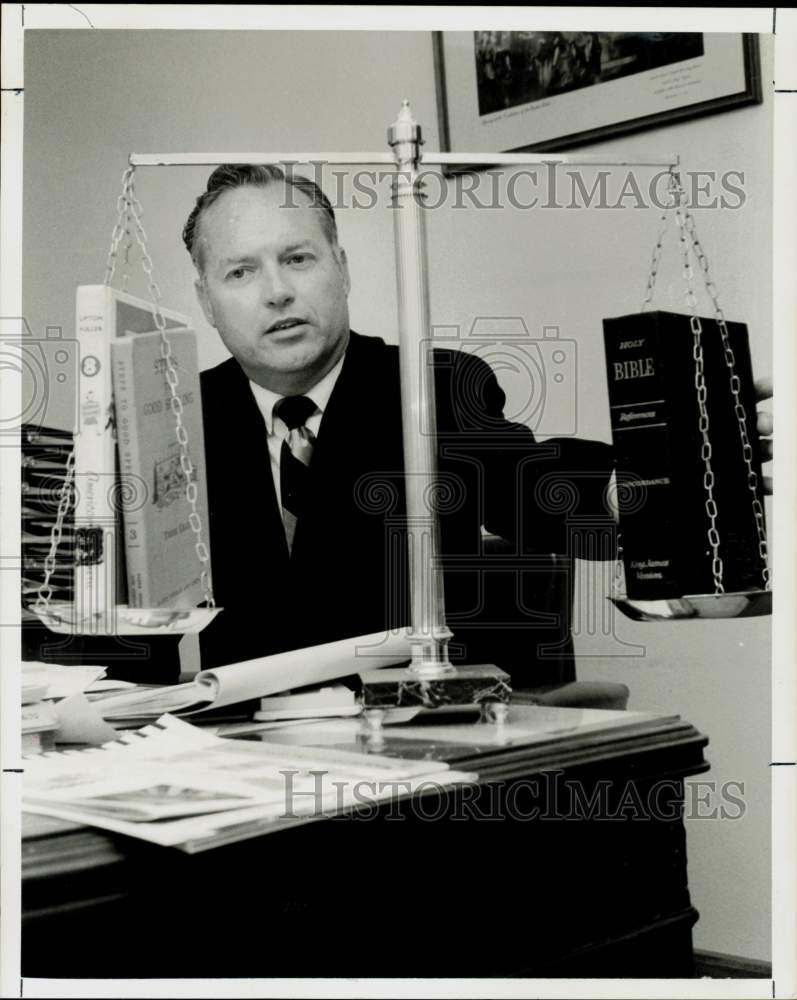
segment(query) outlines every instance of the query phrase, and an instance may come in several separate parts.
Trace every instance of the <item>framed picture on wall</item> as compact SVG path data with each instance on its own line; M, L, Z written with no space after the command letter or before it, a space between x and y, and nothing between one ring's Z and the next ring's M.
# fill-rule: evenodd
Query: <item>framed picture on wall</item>
M757 35L746 34L580 31L474 31L433 33L441 147L444 151L469 152L557 151L703 115L762 101Z

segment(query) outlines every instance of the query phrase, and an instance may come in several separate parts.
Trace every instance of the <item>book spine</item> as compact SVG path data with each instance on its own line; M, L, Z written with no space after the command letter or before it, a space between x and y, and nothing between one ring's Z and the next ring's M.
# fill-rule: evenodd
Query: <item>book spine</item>
M113 309L109 290L104 286L78 286L76 300L76 336L80 350L78 390L78 433L75 440L75 522L77 549L77 561L75 571L75 604L79 616L105 612L117 602L114 554L116 549L116 519L114 505L115 440L110 361L110 342L113 336Z
M112 344L113 384L120 480L120 495L122 499L124 545L126 558L128 601L130 607L150 607L151 598L147 568L147 520L142 502L145 485L141 477L142 459L140 436L138 432L138 417L134 355L135 340L121 339Z
M649 599L677 596L681 588L678 577L676 525L672 522L676 504L671 415L671 394L667 372L668 366L655 313L603 321L612 432L617 461L618 492L627 595L632 598Z

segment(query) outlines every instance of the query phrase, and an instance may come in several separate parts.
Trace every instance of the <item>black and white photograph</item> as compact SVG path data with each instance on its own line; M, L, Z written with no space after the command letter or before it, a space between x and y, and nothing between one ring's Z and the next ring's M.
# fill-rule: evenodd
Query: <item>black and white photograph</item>
M659 127L667 123L740 107L762 100L758 37L751 33L689 32L513 31L435 32L436 78L443 149L555 151Z
M1 691L0 992L4 996L472 996L785 997L795 995L795 852L794 506L797 502L793 186L796 16L780 9L490 7L473 16L449 7L3 4L2 297L0 340L0 687Z
M593 85L703 56L703 41L701 33L567 32L542 32L478 31L474 33L479 111L482 116L498 110L533 102L552 95Z

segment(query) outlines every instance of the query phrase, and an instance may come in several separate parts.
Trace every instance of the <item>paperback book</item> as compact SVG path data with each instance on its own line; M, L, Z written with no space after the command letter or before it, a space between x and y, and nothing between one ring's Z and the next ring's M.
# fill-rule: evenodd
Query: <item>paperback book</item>
M204 443L196 337L194 330L174 330L167 334L179 382L176 390L181 406L181 423L187 434L190 481L184 472L164 360L160 332L145 332L123 337L112 344L113 384L120 473L120 497L123 519L129 607L144 608L192 608L202 601L201 567L195 548L197 537L190 524L191 508L185 494L189 480L196 488L196 511L202 527L202 540L209 546L209 525L204 454Z

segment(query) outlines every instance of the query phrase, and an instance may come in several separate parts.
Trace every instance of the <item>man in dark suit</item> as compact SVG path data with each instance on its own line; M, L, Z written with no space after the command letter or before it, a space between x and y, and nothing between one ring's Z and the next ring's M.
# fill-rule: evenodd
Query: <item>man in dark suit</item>
M202 375L209 496L211 555L216 602L225 609L201 636L203 666L211 666L409 623L398 348L350 331L347 304L349 270L329 202L313 183L293 175L288 183L279 168L243 166L216 169L184 228L184 240L198 269L197 291L204 310L234 357ZM455 633L450 650L452 662L498 662L523 685L555 683L574 679L570 621L572 557L610 558L613 524L603 500L612 464L611 449L602 443L572 439L536 443L529 429L502 418L504 396L487 364L467 354L437 352L434 358L438 424L439 506L448 623ZM23 633L24 658L109 664L109 677L164 682L177 680L180 664L173 636L149 640L71 636L67 652L62 639L30 625ZM283 487L285 444L296 437L306 460L301 517L289 509L299 499L290 481ZM309 408L301 425L291 430L278 412L284 397L307 397ZM509 541L509 554L484 559L482 527ZM758 415L758 434L772 435L771 416ZM758 383L759 398L771 397L771 383ZM772 458L772 441L761 441L763 459Z
M185 226L184 241L198 269L197 293L207 318L234 357L202 375L213 578L216 602L225 609L201 637L203 666L216 665L409 623L398 348L350 331L347 303L349 276L345 251L339 246L332 207L315 185L271 167L227 166L216 169ZM515 617L517 625L533 623L534 609L523 611L516 569L504 586L511 608L491 608L497 588L488 582L481 559L482 527L513 541L519 553L543 553L548 574L550 553L570 550L566 514L611 522L602 498L611 470L611 449L595 442L536 443L528 428L503 420L503 394L487 364L472 356L457 352L435 356L441 537L446 573L446 607L455 634L451 660L502 660L506 632L489 629ZM564 658L554 662L554 674L527 680L568 679L568 622L553 616L544 637L561 643ZM565 478L574 492L574 500L562 511L545 499ZM286 396L303 410L299 420L282 415ZM541 574L531 555L525 576ZM289 478L298 469L300 485Z

